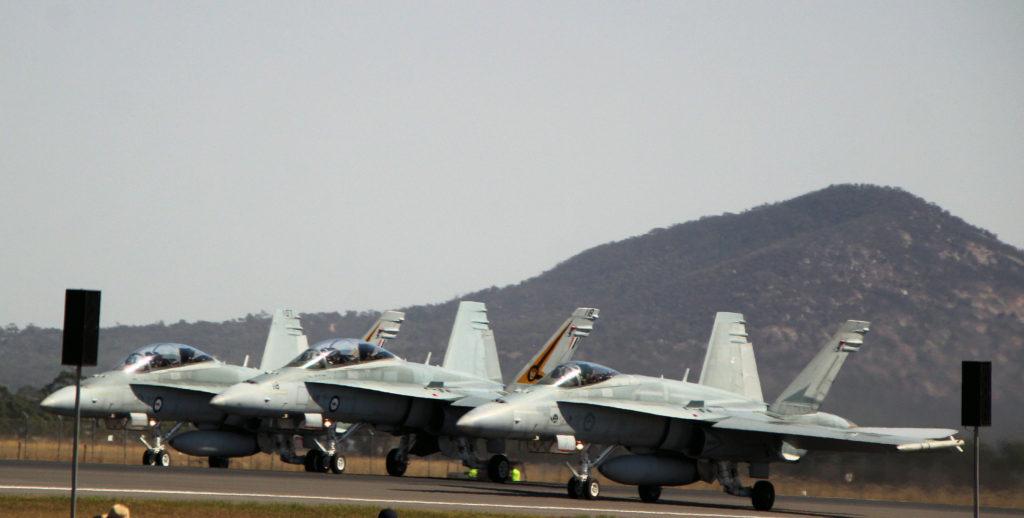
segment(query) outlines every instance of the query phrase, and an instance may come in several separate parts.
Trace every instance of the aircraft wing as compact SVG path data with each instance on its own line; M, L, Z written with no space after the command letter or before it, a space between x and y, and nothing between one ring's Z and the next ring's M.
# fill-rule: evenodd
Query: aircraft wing
M585 412L596 408L621 412L623 418L628 418L627 412L654 415L675 419L679 419L698 422L716 422L726 416L710 412L704 409L669 405L663 403L638 401L590 399L585 398L573 399L563 399L558 400L557 404L564 414Z
M360 380L347 380L335 382L326 381L306 382L311 394L340 389L347 392L358 392L362 391L386 394L396 396L447 402L452 402L467 397L465 393L441 386L419 386L411 384L384 383L376 381Z
M217 394L227 388L224 384L185 382L173 383L130 383L130 388L136 397L152 409L152 415L163 420L207 421L218 420L223 417L223 413L209 406L209 401Z
M764 420L735 416L731 416L715 423L711 429L729 430L759 434L768 434L777 436L793 447L805 450L856 451L863 452L889 452L958 447L962 445L963 441L950 438L958 432L952 429L863 427L840 428L788 422L780 420Z
M712 430L720 430L754 436L772 435L779 438L791 447L804 450L874 452L911 451L960 447L964 441L950 438L958 432L952 429L855 427L844 428L789 422L750 412L750 417L739 415L733 410L726 414L705 409L654 402L578 398L574 399L558 399L558 405L564 416L572 422L585 423L589 415L598 415L600 420L627 420L637 414L657 416L686 422L691 425L708 427Z
M213 396L225 390L228 385L221 383L181 382L169 383L148 382L144 383L131 383L130 386L135 393L144 390L148 391L157 390L171 392L188 392L206 394Z

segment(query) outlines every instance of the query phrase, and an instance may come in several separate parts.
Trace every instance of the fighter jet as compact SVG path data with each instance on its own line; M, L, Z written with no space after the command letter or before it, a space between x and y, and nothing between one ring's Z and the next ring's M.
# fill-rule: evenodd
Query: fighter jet
M768 480L760 480L752 487L744 487L739 480L737 463L748 462L750 478L767 479L771 462L796 462L811 450L875 452L901 452L960 447L964 442L953 437L957 430L947 429L859 427L848 420L819 410L845 358L859 349L869 328L868 322L848 320L773 403L763 401L752 345L748 342L743 315L718 312L699 383L623 374L610 368L588 362L568 362L555 368L531 390L510 395L477 407L458 420L457 428L465 434L490 438L554 440L562 452L575 446L580 454L580 469L569 467L573 474L566 487L571 498L596 498L601 490L591 471L596 467L606 477L622 484L637 485L640 498L647 502L658 501L662 487L718 480L728 494L750 497L756 510L769 510L774 502L774 487ZM591 445L607 445L597 458L591 461L588 451ZM611 454L620 446L629 453L612 458Z
M475 406L506 394L506 386L502 383L494 339L483 303L465 301L460 304L442 366L407 362L372 344L350 341L329 341L316 344L283 369L234 386L215 397L210 404L223 411L271 418L300 414L366 425L401 437L400 445L387 453L385 465L390 476L402 476L406 471L410 455L425 456L439 451L450 458L460 458L467 467L486 470L492 480L505 481L512 468L504 453L504 441L488 441L486 448L493 456L486 462L478 457L475 438L456 432L455 423L459 416ZM508 390L516 390L540 380L549 368L570 358L580 337L589 335L599 310L580 307L558 330L516 377Z
M167 442L186 454L208 456L210 467L228 467L228 457L256 454L256 438L239 432L243 420L210 407L208 403L212 396L234 384L279 367L309 346L297 316L292 310L275 311L259 368L229 365L191 346L172 343L151 344L135 350L111 370L95 375L82 383L81 410L83 418L104 418L108 428L120 429L149 430L153 437L153 444L140 437L147 448L142 459L143 464L165 466L170 465L170 456L166 449ZM74 415L75 387L64 387L41 401L42 408L65 415ZM385 339L397 333L397 323L385 320L401 313L387 311L367 335ZM186 423L194 424L200 430L176 434ZM167 434L162 433L160 422L176 422ZM316 431L322 435L327 433L321 428Z
M214 423L196 423L199 429L174 435L168 441L173 448L187 454L197 456L209 456L213 467L228 467L230 458L250 456L260 452L277 453L285 463L304 464L307 471L341 474L345 469L346 459L336 448L336 436L346 430L347 425L297 416L291 419L269 420L254 420L247 416L222 413L222 420ZM172 397L184 402L189 398L201 400L204 407L213 409L209 404L212 397L228 387L222 386L212 387L206 392L203 387L185 386L175 383L163 383L153 380L144 380L131 383L132 390L156 412L163 413L158 408L167 406L166 400ZM381 347L386 341L396 337L404 320L404 312L386 310L360 339L364 341L374 341ZM268 365L281 366L295 356L296 346L286 348L277 348ZM296 344L299 350L304 350L309 346L299 323L298 314L282 328L291 333L302 335ZM303 456L296 453L296 437L308 450ZM273 323L268 341L282 335L282 331L275 333ZM258 374L265 374L269 369L263 368Z

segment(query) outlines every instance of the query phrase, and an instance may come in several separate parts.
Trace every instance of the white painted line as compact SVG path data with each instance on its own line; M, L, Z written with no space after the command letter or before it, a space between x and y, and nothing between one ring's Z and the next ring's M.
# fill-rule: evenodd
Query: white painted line
M91 488L78 488L78 492L166 495L180 495L251 498L255 497L281 499L329 501L361 503L451 506L522 510L522 506L514 505L473 503L432 501L383 499L372 499L348 497L322 496L307 496L259 493L241 493L198 491L186 491L135 489ZM670 516L712 518L763 518L763 515L740 515L679 512L664 510L650 511L606 508L565 507L551 506L530 506L530 510L544 510L548 511L614 513L640 515ZM0 486L0 490L71 492L69 487L29 486Z

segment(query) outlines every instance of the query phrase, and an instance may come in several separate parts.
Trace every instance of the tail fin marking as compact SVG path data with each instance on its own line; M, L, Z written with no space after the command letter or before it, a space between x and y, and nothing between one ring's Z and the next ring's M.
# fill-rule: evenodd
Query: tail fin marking
M572 314L538 352L514 378L516 384L529 385L537 382L553 367L570 360L575 352L575 347L579 339L587 336L593 331L594 322L599 318L599 310L595 308L577 308Z
M363 337L362 340L367 342L374 343L379 346L383 346L387 340L393 339L398 335L401 325L404 321L405 316L404 312L392 310L389 310L382 313L378 320L375 322Z

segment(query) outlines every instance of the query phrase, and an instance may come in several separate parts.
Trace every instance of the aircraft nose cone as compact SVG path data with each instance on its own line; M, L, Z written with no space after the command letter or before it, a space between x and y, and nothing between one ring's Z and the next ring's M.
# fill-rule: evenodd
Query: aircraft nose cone
M56 391L45 398L40 404L41 407L51 412L64 415L73 415L75 403L75 386L67 386ZM82 389L81 400L84 405L87 400L87 393L86 389Z
M511 411L499 404L487 404L470 411L459 419L456 424L457 429L462 433L468 436L487 438L503 438L512 431L512 418Z
M220 410L232 413L247 414L256 414L265 407L268 401L261 394L256 385L243 383L230 387L214 397L209 401L211 406Z

